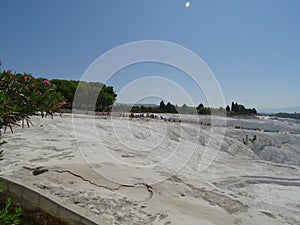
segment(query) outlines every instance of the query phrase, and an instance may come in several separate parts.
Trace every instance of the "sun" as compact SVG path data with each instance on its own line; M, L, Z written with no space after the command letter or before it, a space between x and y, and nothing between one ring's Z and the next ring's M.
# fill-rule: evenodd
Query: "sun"
M190 7L190 2L188 0L185 4L185 7L188 8Z

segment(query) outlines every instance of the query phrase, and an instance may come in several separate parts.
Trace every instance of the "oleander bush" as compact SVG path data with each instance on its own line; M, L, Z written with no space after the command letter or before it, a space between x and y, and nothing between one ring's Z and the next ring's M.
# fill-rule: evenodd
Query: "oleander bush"
M5 143L1 138L1 132L4 128L4 132L8 127L13 132L13 126L30 126L30 116L39 114L42 116L48 115L53 116L53 112L59 112L64 103L62 95L56 91L56 86L46 79L40 78L36 79L29 74L13 74L10 70L1 72L0 70L0 160L3 160L3 151L1 147ZM21 223L20 218L22 214L22 208L13 206L13 201L10 197L6 202L4 208L0 207L0 225L16 225Z
M49 81L45 79L39 78L37 79L28 74L13 74L9 71L5 71L0 73L0 128L4 128L8 127L12 130L12 125L18 125L18 121L22 121L22 125L23 127L25 122L29 127L30 123L29 117L33 115L41 114L43 116L48 114L52 116L54 112L59 112L60 109L63 103L63 98L60 93L56 91L56 86Z

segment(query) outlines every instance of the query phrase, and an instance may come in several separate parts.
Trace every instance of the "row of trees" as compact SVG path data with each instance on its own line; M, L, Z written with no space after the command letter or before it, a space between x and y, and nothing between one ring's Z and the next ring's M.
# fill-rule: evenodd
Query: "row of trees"
M172 105L169 101L166 105L164 102L165 101L161 101L159 106L148 106L140 105L142 106L135 105L130 108L130 112L133 113L171 113L175 114L178 113L176 106Z
M188 114L211 115L211 114L218 115L226 115L230 116L241 115L256 115L258 111L254 108L247 108L243 105L236 103L232 103L232 104L231 108L229 105L225 108L222 107L218 108L205 107L203 103L201 103L196 107L191 107L184 104L182 106L172 105L169 101L166 105L163 100L161 101L159 106L137 106L119 105L114 108L118 111L126 111L130 110L130 112L135 113L171 113L178 114L176 113L184 114Z
M199 107L191 107L184 104L180 107L181 106L174 105L169 102L166 105L164 101L161 101L159 106L142 106L144 105L138 106L136 105L131 107L130 112L135 113L166 113L179 114L177 113L184 114L198 114L207 115L211 114L211 109L207 107L205 107L202 103L197 106ZM129 107L123 107L124 109ZM122 107L117 107L120 108Z
M257 114L257 110L254 108L247 108L243 105L239 104L236 102L237 103L232 102L231 108L229 105L226 108L226 112L227 110L228 115L234 116L235 115L255 115Z

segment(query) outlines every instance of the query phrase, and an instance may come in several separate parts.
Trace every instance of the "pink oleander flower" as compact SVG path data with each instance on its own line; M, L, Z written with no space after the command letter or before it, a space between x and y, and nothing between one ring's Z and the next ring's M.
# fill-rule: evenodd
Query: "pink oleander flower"
M51 82L47 80L45 80L42 82L46 85L51 85Z
M24 79L24 81L28 81L32 78L29 76L25 76Z
M64 101L62 101L61 104L62 105L66 104L66 102Z
M40 92L39 95L42 96L42 92Z
M12 72L12 70L7 70L6 72L9 74L13 73Z

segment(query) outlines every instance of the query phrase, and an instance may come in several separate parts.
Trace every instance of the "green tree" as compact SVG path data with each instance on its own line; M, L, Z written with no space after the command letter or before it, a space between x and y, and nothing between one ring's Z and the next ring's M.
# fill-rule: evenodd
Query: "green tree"
M114 91L112 86L106 86L104 83L101 89L100 93L98 96L96 105L96 109L102 109L105 111L110 111L112 106L116 99L117 95Z
M50 81L57 86L57 92L59 92L64 98L64 100L69 107L71 108L74 96L78 85L79 81L71 80L64 80L54 79Z
M160 109L163 113L166 109L166 106L163 100L160 102Z
M197 107L196 109L198 114L201 115L210 115L211 113L211 109L210 108L204 107L204 106L201 102Z
M227 105L226 110L226 112L230 112L230 107L231 106Z
M97 82L71 81L69 84L68 81L64 81L63 84L64 86L60 88L61 93L68 95L68 103L77 109L85 110L102 111L109 111L114 103L116 99L117 95L114 91L113 86L107 86L101 82ZM58 80L57 83L62 82ZM75 95L76 97L75 102L74 99Z
M247 114L247 113L246 109L244 105L237 105L238 110L236 111L240 114Z
M168 113L177 113L177 111L174 105L172 105L169 101L166 106L165 112L166 111Z
M142 112L144 113L147 112L147 107L143 106L140 106L141 113Z
M130 111L132 113L140 113L141 111L139 106L133 106Z

